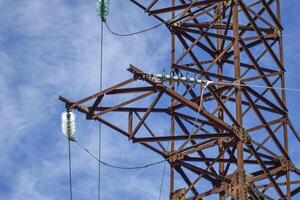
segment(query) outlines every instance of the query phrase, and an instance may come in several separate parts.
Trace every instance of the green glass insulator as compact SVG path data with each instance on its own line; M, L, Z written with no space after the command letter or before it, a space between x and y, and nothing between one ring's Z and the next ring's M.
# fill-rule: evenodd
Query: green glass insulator
M105 17L108 16L109 12L109 0L98 0L97 3L97 15L101 17Z

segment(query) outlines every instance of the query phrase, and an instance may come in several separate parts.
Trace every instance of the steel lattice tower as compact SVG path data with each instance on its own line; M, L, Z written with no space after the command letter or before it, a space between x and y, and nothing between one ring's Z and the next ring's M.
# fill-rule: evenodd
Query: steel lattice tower
M167 159L170 166L170 199L217 199L224 200L229 198L234 199L292 199L300 192L299 178L300 172L294 164L289 151L289 141L297 139L300 143L299 136L294 129L289 119L285 91L277 88L285 88L285 71L283 57L282 30L280 8L280 0L158 0L130 0L148 14L164 24L170 30L172 63L170 69L171 73L170 77L186 77L187 72L199 79L203 80L203 84L173 81L164 81L131 65L128 69L132 74L132 78L78 101L70 101L63 97L60 97L68 109L75 109L85 114L88 120L97 120L114 130L129 138L134 143L138 143ZM120 123L110 116L116 114L121 119L126 119L127 123ZM180 179L185 183L185 187L176 185L174 179ZM214 83L205 85L209 80Z

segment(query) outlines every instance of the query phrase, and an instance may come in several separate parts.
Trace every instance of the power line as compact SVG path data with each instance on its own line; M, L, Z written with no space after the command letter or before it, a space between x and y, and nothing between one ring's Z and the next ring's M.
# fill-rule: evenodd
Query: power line
M70 200L72 200L72 195L73 197L72 192L72 174L71 159L71 147L70 143L71 143L70 139L68 139L68 150L69 166L69 184L70 196Z
M171 21L174 20L188 11L193 5L194 4L199 1L197 0L198 1L193 1L188 7L181 12L174 17L176 18L172 18L166 21L164 21L155 25L151 27L147 28L134 32L125 34L123 33L119 33L112 31L112 30L106 21L106 19L104 22L106 26L110 33L116 36L122 37L126 37L135 35L139 34L144 33L157 28L164 24L166 24Z
M146 168L160 164L170 159L165 159L155 162L143 165L130 167L124 166L120 166L108 163L103 161L98 158L85 147L81 144L77 141L79 140L74 140L75 143L79 145L78 146L86 152L93 158L101 164L102 164L108 167L117 169L126 170L134 170Z
M146 29L131 33L126 34L118 33L115 32L111 30L111 29L107 23L108 22L104 22L106 26L110 33L116 36L122 37L126 37L135 35L143 33L157 28L163 24L166 22L164 22L160 23L152 27L146 28Z
M104 36L103 31L103 27L104 19L103 17L101 21L100 46L100 61L99 78L99 90L102 91L103 79L103 39ZM99 120L99 126L98 143L98 154L100 160L101 158L101 150L102 144L101 146L102 136L102 124ZM98 200L102 199L101 198L101 166L99 162L98 169ZM101 107L101 102L99 104Z
M269 89L280 90L289 91L300 92L300 88L291 88L283 87L285 88L281 87L267 86L260 85L248 84L243 84L236 82L216 82L212 81L211 84L227 85L232 86L250 87L257 88Z

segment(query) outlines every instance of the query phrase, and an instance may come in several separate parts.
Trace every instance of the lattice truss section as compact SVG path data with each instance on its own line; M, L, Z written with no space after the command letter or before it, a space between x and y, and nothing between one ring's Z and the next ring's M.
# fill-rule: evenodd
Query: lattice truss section
M66 105L68 109L75 109L85 114L88 120L97 120L136 143L140 144L165 158L171 167L170 184L170 199L295 199L300 190L299 171L289 153L289 140L300 142L299 137L289 120L286 105L285 92L272 89L272 87L285 87L282 41L282 26L280 22L280 2L275 0L231 0L201 0L197 1L185 0L130 0L151 16L164 23L171 33L172 41L172 55L171 76L186 77L187 72L191 76L206 81L213 81L214 84L205 85L174 81L162 81L132 65L127 69L133 74L132 78L78 101L70 101L63 97L59 97ZM245 85L260 85L266 88L245 87Z

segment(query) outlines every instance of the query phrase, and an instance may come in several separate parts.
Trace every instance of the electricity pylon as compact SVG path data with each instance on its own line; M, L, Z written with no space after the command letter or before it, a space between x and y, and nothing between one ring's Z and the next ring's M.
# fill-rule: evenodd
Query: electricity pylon
M134 143L138 143L162 156L170 166L170 199L217 199L224 200L228 198L241 200L248 199L293 199L300 191L299 179L300 171L294 164L292 157L289 153L289 141L295 140L300 143L300 138L290 122L286 105L286 97L285 84L282 36L283 28L281 24L280 0L169 0L155 0L147 1L130 0L135 4L167 27L171 34L171 61L170 74L149 74L131 65L127 70L133 74L132 78L85 98L75 101L60 97L68 109L74 109L85 114L88 120L96 120L127 137ZM178 185L176 180L182 180L186 186Z

